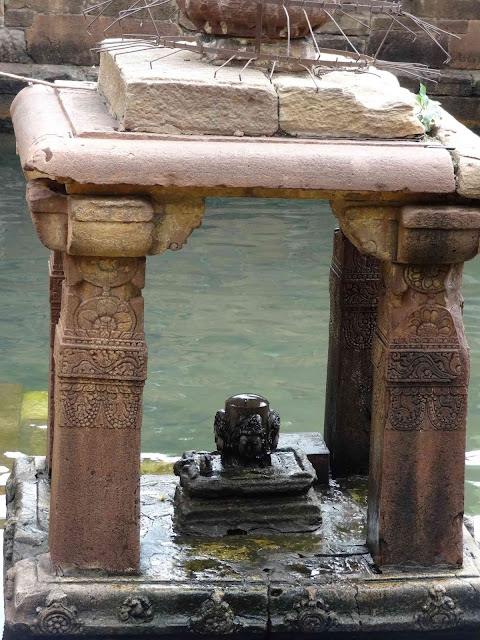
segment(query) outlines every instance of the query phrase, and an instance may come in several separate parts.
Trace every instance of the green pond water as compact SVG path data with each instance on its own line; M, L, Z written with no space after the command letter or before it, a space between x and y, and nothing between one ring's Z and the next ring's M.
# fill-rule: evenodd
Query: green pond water
M249 390L266 396L281 416L283 431L323 431L323 423L329 314L328 275L335 221L327 201L311 201L238 199L209 199L202 227L194 232L182 250L148 258L145 297L145 327L149 352L148 379L145 388L142 451L178 455L187 448L208 449L213 448L212 419L229 395ZM46 400L48 353L48 318L47 263L49 252L37 239L24 198L25 183L15 152L14 136L0 135L0 386L0 485L4 485L15 454L44 454L46 438ZM471 351L472 374L470 383L467 458L466 513L480 515L480 258L466 265L464 283L465 323Z

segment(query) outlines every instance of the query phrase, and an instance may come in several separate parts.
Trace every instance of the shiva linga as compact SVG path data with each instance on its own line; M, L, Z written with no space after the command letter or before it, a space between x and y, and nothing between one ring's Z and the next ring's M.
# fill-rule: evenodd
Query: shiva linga
M317 479L314 468L303 451L293 447L278 448L280 416L269 407L269 403L264 397L254 394L241 394L227 398L224 409L215 413L214 430L217 452L205 452L187 451L175 465L175 474L181 478L175 494L175 525L178 532L190 535L220 536L256 533L301 533L315 531L321 524L321 506L312 486Z

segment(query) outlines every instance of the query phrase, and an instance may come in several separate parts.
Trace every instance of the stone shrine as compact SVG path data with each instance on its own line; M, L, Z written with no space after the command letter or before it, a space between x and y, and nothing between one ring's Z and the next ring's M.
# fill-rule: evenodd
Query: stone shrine
M5 533L6 637L151 637L331 635L360 638L387 632L388 637L477 638L480 628L480 550L463 520L464 467L469 355L462 319L462 264L478 255L480 243L480 146L478 138L443 111L432 139L416 117L414 100L389 73L325 73L315 89L309 74L280 73L271 83L259 68L225 68L215 79L215 67L196 53L170 51L169 62L154 68L154 52L127 49L122 56L103 52L98 87L78 82L67 88L27 87L14 101L12 113L20 159L27 181L27 200L39 238L52 252L49 269L51 322L49 446L47 458L18 458L7 489L8 517ZM180 249L201 222L207 197L302 198L329 200L337 220L330 282L331 312L325 429L334 478L330 483L321 442L301 435L302 446L282 444L279 419L262 397L232 397L215 419L217 454L188 452L172 474L140 476L141 409L147 359L141 292L145 282L145 257ZM249 535L246 516L227 520L225 491L235 493L228 501L259 500L253 519L264 519ZM271 502L287 498L303 508L295 516L297 531L271 527L278 515ZM203 520L194 512L203 529L182 532L197 502L220 505L216 513ZM295 487L291 495L272 497L278 487ZM313 459L324 480L314 485ZM261 500L255 493L260 478L264 490Z
M268 400L254 394L241 394L227 399L224 410L218 411L215 417L214 429L217 451L212 453L191 451L184 454L174 467L175 474L180 477L180 486L176 489L174 522L180 533L218 537L227 535L297 533L317 531L321 524L321 506L312 486L317 479L315 471L304 452L290 447L277 449L280 427L280 416L274 411L270 411Z

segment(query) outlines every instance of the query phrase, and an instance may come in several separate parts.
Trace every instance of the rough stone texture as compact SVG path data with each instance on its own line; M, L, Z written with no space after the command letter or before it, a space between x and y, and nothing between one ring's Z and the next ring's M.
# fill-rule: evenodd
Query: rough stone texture
M60 316L61 306L62 286L64 281L63 260L63 253L56 251L52 251L50 256L49 265L49 292L50 314L50 339L49 362L49 381L48 404L48 423L47 446L47 468L50 473L52 466L52 462L55 420L55 370L54 347L56 328Z
M31 181L27 188L27 197L33 221L40 239L49 249L77 255L119 257L123 256L134 257L162 253L168 249L180 250L194 229L200 226L205 207L203 198L189 198L167 197L155 199L147 197L98 197L68 196L52 189L40 181Z
M91 36L85 30L86 23L84 17L79 15L56 15L36 14L33 26L26 31L28 55L37 63L58 64L62 63L82 65L89 65L98 63L98 54L90 50L105 38L104 30L112 23L111 17L101 16L90 29ZM152 33L152 28L139 20L129 19L123 21L123 26L127 33ZM159 23L158 28L161 35L177 35L181 33L179 25ZM117 23L108 33L110 37L119 37L122 33L121 29ZM22 62L24 60L11 60Z
M35 12L29 9L11 9L13 10L8 10L5 14L4 22L6 27L28 27L32 26L35 14Z
M312 486L316 479L315 472L304 451L289 448L278 449L271 454L271 465L247 464L236 461L234 463L225 461L219 452L208 453L191 451L185 452L174 468L175 472L180 478L180 484L185 493L195 498L223 499L225 497L240 496L243 500L251 497L262 498L304 493Z
M416 15L424 17L435 16L439 18L470 19L478 18L479 14L479 6L477 0L456 0L454 3L449 0L411 0L411 12Z
M113 112L124 129L135 131L147 131L159 133L207 134L232 135L273 135L278 127L276 92L262 71L247 68L241 82L236 68L226 67L214 78L215 68L199 60L197 55L181 51L153 65L152 71L147 62L159 57L157 52L130 53L118 57L116 63L111 53L102 54L99 78L99 90L106 98ZM164 49L164 56L172 50Z
M347 72L334 72L327 74L317 82L317 89L308 75L279 75L273 79L279 98L279 114L281 130L291 135L302 137L340 137L397 138L420 135L425 131L415 115L414 98L407 90L400 88L398 81L394 76L388 73L375 71L375 74L351 74Z
M219 35L229 35L241 37L255 37L256 33L257 5L249 0L204 0L201 4L196 0L177 0L178 5L183 14L194 23L198 31ZM266 3L263 8L262 24L264 36L272 39L280 37L287 38L287 17L282 5ZM306 36L310 31L309 24L301 7L291 6L289 10L289 25L292 38ZM315 11L310 8L309 17L311 27L316 28L330 20L322 8L318 7Z
M6 9L7 10L29 9L37 13L43 14L66 15L71 14L80 15L87 9L97 4L91 0L4 0ZM175 8L175 2L172 0L152 9L153 15L156 20L164 19L170 16ZM115 16L121 10L127 9L132 4L131 0L116 0L111 6L103 7L103 15L110 16ZM96 13L93 13L91 20Z
M379 263L375 258L363 256L338 228L334 235L333 256L330 273L330 325L324 435L331 454L332 473L334 477L368 473L370 437L372 378L371 347L376 324L378 300L381 289Z
M54 565L63 568L102 569L112 572L136 572L139 567L139 500L141 407L147 355L143 327L143 302L140 289L144 286L145 258L93 258L64 256L65 282L62 293L62 307L55 338L55 424L52 461L52 487L49 547Z
M379 56L380 59L394 61L422 63L440 69L444 68L447 56L428 36L420 33L411 33L403 31L392 31L382 46ZM366 53L370 55L375 55L379 47L382 43L386 35L387 31L374 31L369 38L367 44ZM441 45L448 50L448 36L442 35L438 40Z
M26 50L26 44L24 31L17 29L0 28L0 61L6 61L18 63L27 63L32 61Z
M322 436L318 433L312 433L306 432L293 434L287 433L281 433L278 446L281 448L289 447L303 451L314 468L317 475L317 480L319 484L329 485L330 466L329 462L330 454Z
M53 82L57 80L78 81L96 81L98 76L97 71L89 67L85 67L69 65L42 65L18 63L6 63L0 62L0 71L22 76ZM0 94L11 94L12 98L17 93L26 86L24 82L17 81L13 79L4 77L0 77Z
M6 120L10 118L10 108L13 101L14 97L13 95L0 94L0 120Z
M447 113L443 111L440 127L436 130L436 134L440 141L447 146L452 147L451 153L455 164L457 191L460 195L470 198L480 199L480 141L477 135L473 133Z
M462 35L461 40L451 39L450 50L452 57L451 66L458 69L477 69L479 65L480 47L480 9L478 19L469 21L467 33Z
M259 537L231 536L218 540L177 538L172 529L173 498L177 480L171 476L142 476L142 573L139 577L104 576L78 580L54 574L43 546L35 547L33 537L23 548L16 565L6 575L6 640L38 639L51 635L52 622L62 623L63 637L167 637L232 635L240 638L295 637L321 637L324 633L367 640L374 632L387 632L391 639L423 640L428 635L453 640L473 640L478 636L480 597L480 552L467 531L463 570L434 569L427 572L416 569L401 574L376 571L364 544L364 513L348 492L362 493L363 485L346 484L317 491L325 510L322 535ZM40 461L21 474L16 469L15 510L19 510L23 498L22 483L36 483L35 473L43 467ZM37 521L34 508L17 528L17 537L30 528L33 535L45 535L46 518ZM48 502L48 494L37 502L41 511Z

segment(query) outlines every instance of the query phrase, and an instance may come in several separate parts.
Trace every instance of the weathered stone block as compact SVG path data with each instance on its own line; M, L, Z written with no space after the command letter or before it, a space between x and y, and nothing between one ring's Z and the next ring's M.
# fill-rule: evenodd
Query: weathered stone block
M0 60L3 62L16 62L27 63L32 61L26 52L26 44L24 31L17 29L9 29L1 27L0 30Z
M366 53L370 55L375 55L381 44L379 58L384 60L421 63L427 64L433 67L444 67L447 56L427 35L415 34L403 31L392 31L384 42L387 31L373 31L370 36L367 42ZM437 40L444 48L448 50L448 36L442 36Z
M479 100L475 97L467 97L445 96L441 99L442 107L462 123L469 127L476 127L480 126L480 105Z
M329 462L330 454L323 438L319 433L307 433L281 433L278 446L281 448L289 447L303 451L314 468L317 475L317 479L320 484L328 485L329 481Z
M346 42L343 36L339 35L321 34L321 33L316 36L316 39L319 47L342 50L352 52L353 50L351 46ZM358 37L352 36L350 40L359 53L364 53L366 48L366 37Z
M32 26L35 14L34 10L28 9L13 9L9 10L5 11L4 23L6 27L27 27Z
M52 82L57 80L78 81L96 81L97 77L97 72L90 67L82 67L70 65L42 65L18 63L0 63L0 71L47 81ZM25 82L21 82L10 78L0 77L0 94L15 94L25 87Z
M421 135L425 130L415 115L414 97L405 89L400 88L398 81L394 76L388 73L376 71L375 74L353 74L346 72L332 72L317 81L317 89L308 75L279 75L273 79L279 98L280 127L285 133L300 137L343 137L398 138Z
M473 88L472 87L472 92L474 96L480 96L480 71L472 70L471 72Z
M458 69L478 69L480 66L480 14L479 20L470 20L467 33L463 35L461 39L450 38L450 42L449 49L452 56L451 66Z
M477 0L456 0L453 2L450 0L412 0L411 7L411 12L420 17L452 18L457 19L478 19L480 16L480 6Z
M99 78L99 91L104 95L121 126L127 130L163 133L204 134L233 135L239 132L246 135L273 135L278 129L277 95L272 85L261 71L249 68L244 73L242 82L238 74L238 67L225 67L214 77L215 69L198 59L198 55L181 51L156 64L150 69L148 63L159 57L159 51L130 53L117 57L116 62L111 52L102 55ZM162 55L173 51L164 48Z
M480 145L478 136L473 133L457 121L448 113L444 111L440 126L435 133L442 143L453 148L451 152L455 165L457 188L459 194L468 198L480 199ZM478 100L471 99L472 102L478 102ZM457 99L465 101L470 99Z
M6 119L10 118L10 107L14 99L15 95L7 94L0 94L0 119Z
M112 22L111 18L102 15L91 27L91 36L86 31L86 22L84 17L80 15L53 15L37 14L34 20L33 26L27 30L27 46L29 54L36 63L90 65L98 63L98 54L89 50L105 37L104 31ZM152 26L140 20L129 19L122 21L125 32L152 34ZM158 23L159 32L163 35L177 35L181 33L178 25ZM123 35L118 23L109 32L109 36L116 37Z
M6 10L29 9L36 13L53 14L80 14L97 3L93 0L4 0ZM104 16L115 16L121 10L126 9L132 5L132 0L117 0L109 6L101 8ZM174 0L173 0L152 9L153 16L157 20L168 18L176 8ZM95 12L86 17L89 22L96 14Z

